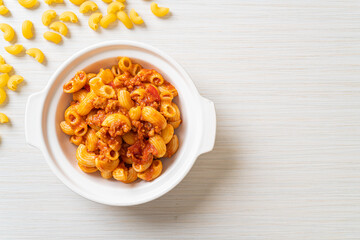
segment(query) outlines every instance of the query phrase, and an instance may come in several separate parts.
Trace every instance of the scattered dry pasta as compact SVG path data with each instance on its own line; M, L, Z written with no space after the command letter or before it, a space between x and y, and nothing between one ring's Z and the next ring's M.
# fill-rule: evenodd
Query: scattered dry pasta
M46 4L51 5L52 4L56 4L63 3L63 0L44 0Z
M134 9L131 9L129 16L132 22L135 24L139 25L143 23L144 22L143 20Z
M59 34L52 32L48 31L44 33L43 37L47 40L52 42L56 44L59 44L62 40L61 34L60 36Z
M98 8L97 4L95 2L91 1L85 1L85 2L81 4L79 8L79 12L85 14L83 13L93 12L97 10Z
M99 25L100 22L102 18L102 14L100 13L93 13L89 18L88 23L89 27L95 31L98 29Z
M36 0L18 0L19 4L26 8L31 8L35 7L38 3L38 1Z
M169 12L169 8L164 7L160 7L154 2L152 2L151 5L151 10L154 15L158 17L162 17L166 16Z
M42 15L42 21L43 25L48 26L56 16L57 15L55 11L53 10L49 10L45 11Z
M110 13L118 13L116 12L121 11L125 9L125 5L124 4L120 2L115 1L113 2L108 5L107 11L108 15Z
M21 53L22 53L22 52L24 49L23 45L19 44L14 44L16 45L12 45L10 46L4 47L7 52L13 55L17 55Z
M9 79L9 75L6 73L4 73L0 75L0 88L7 86L7 83Z
M2 88L0 88L0 104L4 103L6 99L7 95L4 89Z
M18 75L12 75L9 79L7 85L10 90L15 91L16 91L18 85L22 82L23 82L24 78L22 76Z
M129 29L133 28L133 25L128 15L127 15L125 11L119 11L117 14L118 19Z
M63 22L58 21L56 22L52 22L54 23L50 24L49 28L57 32L58 32L64 36L66 36L68 32L68 28L67 27Z
M13 67L11 65L7 64L0 64L0 73L9 73L12 69Z
M7 116L8 115L3 114L5 113L0 113L0 123L8 123L9 121L9 120Z
M65 93L73 93L73 100L70 105L65 111L64 120L60 123L60 127L65 134L70 135L70 142L78 146L76 154L76 158L80 169L86 173L93 173L99 171L101 176L106 179L113 178L124 183L131 183L138 179L149 181L156 179L162 173L162 158L173 155L177 150L179 145L173 127L170 123L170 118L166 117L167 108L161 105L173 106L173 94L162 94L157 87L161 87L163 92L171 93L176 91L175 87L164 79L157 71L150 69L144 69L127 57L119 57L118 64L108 69L100 69L98 73L87 73L80 71L70 80L64 84L63 89ZM181 121L180 112L172 115L171 120Z
M80 5L86 1L84 0L69 0L70 2L76 5Z
M25 38L30 39L33 37L33 23L31 21L27 20L25 20L22 25L22 33Z
M0 5L0 15L6 15L9 11L7 7L3 5Z
M9 42L13 40L15 36L15 32L13 28L8 24L4 23L0 23L0 29L4 34L4 39Z
M43 53L40 49L36 48L31 48L27 50L26 49L26 54L27 54L32 57L36 59L39 63L42 63L44 61L45 57Z
M116 14L112 13L110 13L106 15L100 20L100 25L104 28L108 28L109 25L117 20L117 18Z
M63 12L59 17L59 20L66 22L78 23L76 22L78 22L78 18L74 12L68 11Z

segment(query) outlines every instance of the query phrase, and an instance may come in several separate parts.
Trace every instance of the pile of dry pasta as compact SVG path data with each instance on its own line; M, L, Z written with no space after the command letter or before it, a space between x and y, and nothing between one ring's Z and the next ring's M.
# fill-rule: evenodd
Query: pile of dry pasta
M91 13L88 20L88 25L92 30L97 31L99 27L106 28L119 19L128 29L133 28L133 24L140 25L144 23L143 19L139 15L134 9L127 11L126 6L126 0L101 0L108 4L107 9L107 13L103 15L99 10L98 6L94 1L84 0L68 0L73 4L79 6L79 12L83 14L87 14ZM57 15L56 10L46 10L41 17L42 23L53 31L46 31L42 36L49 41L58 44L62 41L62 36L68 35L68 28L66 23L76 23L79 21L77 15L71 11L65 11L59 15L59 21L54 21ZM43 63L45 59L44 53L38 48L33 48L25 49L23 45L19 44L14 44L16 33L12 26L6 23L0 23L0 29L3 33L4 39L12 44L4 48L8 53L17 56L24 52L32 57L40 63ZM18 86L24 79L21 75L10 75L14 68L6 62L2 56L0 56L0 105L4 103L7 97L5 87L15 92ZM22 34L25 39L33 39L35 29L33 23L29 20L25 20L22 25ZM151 12L158 17L165 17L169 12L169 8L164 7L160 7L153 1L150 6ZM33 9L40 5L40 0L17 0L20 6L29 9ZM6 6L4 1L0 0L0 14L5 16L10 14L10 10ZM65 0L42 0L47 4L53 6L64 3ZM6 123L10 121L4 113L0 113L0 123Z

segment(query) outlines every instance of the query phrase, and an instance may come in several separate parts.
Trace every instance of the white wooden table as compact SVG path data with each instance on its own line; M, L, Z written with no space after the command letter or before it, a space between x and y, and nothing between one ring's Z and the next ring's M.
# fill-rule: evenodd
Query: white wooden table
M172 14L168 19L158 19L149 11L150 1L128 0L130 7L135 7L146 22L146 26L128 30L120 23L112 29L96 33L87 27L87 16L79 15L80 25L69 24L71 35L59 46L45 41L41 36L46 29L40 22L42 12L49 7L41 0L41 6L34 10L27 10L19 6L16 0L3 0L13 15L9 17L0 16L0 22L7 22L14 26L18 35L18 42L28 47L39 47L44 50L48 60L47 66L42 66L28 56L19 57L9 56L2 47L9 44L1 38L0 54L27 80L16 93L8 91L10 102L0 107L11 119L11 125L0 125L0 239L245 239L317 239L360 239L360 2L356 0L339 1L331 0L257 0L157 1L171 8ZM201 94L216 103L218 126L215 150L200 157L185 180L168 194L150 203L133 207L110 207L91 202L72 192L57 179L48 167L40 151L26 145L24 134L24 110L29 95L42 89L55 69L74 52L97 42L115 39L136 40L151 44L167 52L182 64L192 77ZM26 41L21 34L21 22L26 19L32 20L36 27L36 39ZM67 8L77 12L77 8L66 0L66 5L53 7L59 14ZM106 4L97 0L98 4L104 13Z

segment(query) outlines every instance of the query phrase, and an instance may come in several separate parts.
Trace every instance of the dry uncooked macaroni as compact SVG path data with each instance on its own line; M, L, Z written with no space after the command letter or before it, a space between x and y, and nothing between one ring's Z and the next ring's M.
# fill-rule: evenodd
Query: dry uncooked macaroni
M36 6L38 2L37 0L18 0L18 1L20 4L21 5L26 8L31 8Z
M7 52L13 55L17 55L21 53L24 49L24 47L20 44L14 44L16 45L12 45L10 46L4 47Z
M57 21L58 22L54 22L50 24L49 28L57 32L58 32L64 36L66 36L68 32L68 28L67 27L63 22Z
M27 54L32 57L36 59L39 63L42 63L44 61L45 57L43 53L40 49L36 48L31 48L27 50L26 49L26 54Z
M3 114L5 113L0 113L0 123L5 123L9 122L9 120L7 116L8 115Z
M144 22L143 20L134 9L131 9L129 16L132 22L135 24L139 25L143 23Z
M158 17L162 17L166 16L169 12L169 8L164 7L160 7L154 2L152 3L151 4L151 10L154 15Z
M12 75L9 79L7 85L10 90L15 91L16 91L18 84L21 84L19 83L23 82L24 78L22 76L18 75Z
M133 25L128 15L127 15L125 11L119 11L117 14L118 19L129 29L133 28Z
M43 36L44 36L45 39L52 42L56 44L59 44L62 40L61 34L60 36L59 34L52 32L48 31L46 32L45 32Z
M116 14L112 13L110 13L106 15L100 20L100 25L104 28L108 28L109 25L117 20L117 18Z
M51 4L55 4L54 3L56 4L59 3L63 3L63 0L45 0L45 3L49 5Z
M30 39L33 37L33 23L31 21L27 20L25 20L22 25L22 33L25 38Z
M89 27L95 31L98 29L99 25L100 22L102 18L102 14L100 13L93 13L89 18L88 23Z
M98 8L97 4L95 2L91 1L86 1L80 5L79 10L80 13L85 13L93 11L96 11Z
M73 94L73 100L64 113L64 121L60 122L60 127L65 134L70 135L70 142L78 146L76 153L76 158L80 169L86 173L93 173L99 171L103 178L112 178L127 183L135 182L138 178L147 181L152 181L162 173L162 162L164 157L171 157L178 150L179 142L174 130L181 123L180 110L172 100L178 95L175 87L164 79L161 74L152 69L144 69L127 57L120 57L117 64L108 69L100 69L98 73L87 73L83 71L77 72L73 78L64 84L63 88L64 92ZM174 122L179 123L174 127Z
M42 21L43 25L48 26L51 22L56 16L57 15L55 11L53 10L48 10L44 12L42 16Z
M0 15L6 15L9 11L7 7L3 5L0 5Z
M10 42L11 41L12 41L15 36L15 32L13 28L8 24L4 23L0 23L0 30L5 34L3 35L5 40Z
M59 16L59 20L66 22L78 23L76 22L78 22L78 18L77 18L76 14L70 11L66 11L64 12Z

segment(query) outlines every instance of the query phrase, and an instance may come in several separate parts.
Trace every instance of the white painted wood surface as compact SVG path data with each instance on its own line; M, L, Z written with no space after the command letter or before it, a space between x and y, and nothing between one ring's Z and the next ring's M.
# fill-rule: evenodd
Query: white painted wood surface
M21 8L15 0L3 0L13 15L9 17L0 16L0 22L8 22L15 27L19 42L28 47L42 47L49 61L46 66L39 65L28 56L12 57L2 49L8 43L1 39L0 54L26 79L26 83L15 93L9 91L9 101L0 111L9 114L11 125L0 125L0 239L275 239L360 239L360 2L356 0L339 1L327 0L259 0L157 1L171 8L172 14L168 19L158 19L149 12L150 1L128 0L130 7L135 7L146 22L146 26L128 30L120 23L112 29L95 33L87 27L87 16L79 15L81 24L69 25L71 35L59 46L46 42L41 36L46 29L40 22L42 11L50 8L41 1L41 7L32 11ZM29 95L42 89L55 69L74 52L97 42L112 39L128 39L146 42L167 52L182 64L192 77L201 94L215 102L217 110L218 126L215 150L200 157L189 174L179 186L161 198L147 204L133 207L110 207L91 202L72 192L53 175L40 152L26 145L24 135L24 113L26 101ZM36 28L36 40L25 40L21 35L21 22L26 19L34 21ZM66 9L78 10L66 0L66 5L53 7L59 13ZM104 13L106 4L96 0Z

